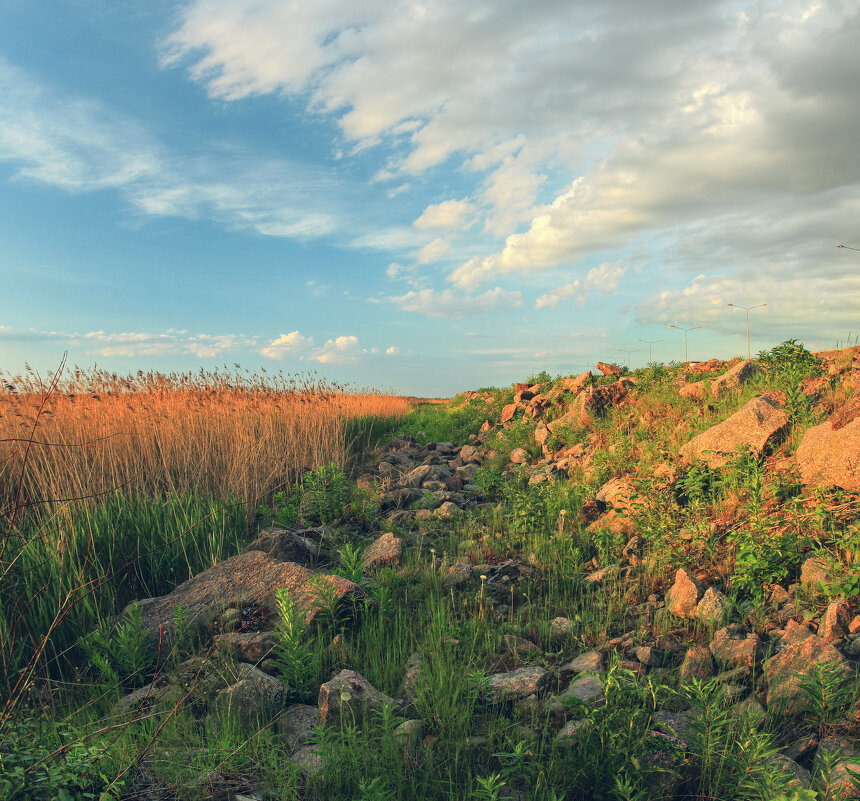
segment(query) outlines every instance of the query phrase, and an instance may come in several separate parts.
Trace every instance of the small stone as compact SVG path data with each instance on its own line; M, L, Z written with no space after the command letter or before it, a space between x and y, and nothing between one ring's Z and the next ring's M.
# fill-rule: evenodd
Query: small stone
M371 570L378 567L399 565L402 553L402 540L389 532L385 532L366 549L363 558L363 563L365 570Z
M361 721L371 712L377 712L387 705L393 708L399 707L398 702L375 688L361 675L351 670L341 670L335 677L320 687L318 702L320 722L326 725L338 725L344 714L346 722Z
M590 651L580 655L571 661L561 666L558 671L560 679L564 682L584 672L597 673L601 673L605 672L603 655L596 651Z
M829 570L830 565L827 557L820 555L808 558L803 563L801 569L801 585L807 592L816 593L820 591L820 583L829 583L830 579Z
M511 451L510 458L511 463L516 464L526 464L529 460L528 452L522 448L515 448Z
M586 719L585 719L567 721L555 738L559 741L568 740L573 737L579 732L587 728L591 725L591 721Z
M777 769L778 772L788 777L789 781L788 789L808 789L811 782L811 775L809 771L787 756L783 754L775 754L767 759L767 763Z
M298 766L300 772L306 778L317 776L323 771L324 763L319 746L314 744L306 746L300 749L289 758L289 761Z
M532 652L536 652L539 650L534 643L526 639L510 634L506 634L503 638L504 644L507 649L513 653L520 654Z
M473 575L473 568L470 562L458 562L451 566L447 571L443 579L446 586L453 587L459 587L469 583Z
M736 705L733 710L733 714L740 718L745 717L751 721L756 728L760 727L764 722L767 716L766 711L759 701L751 696Z
M554 639L560 639L571 635L575 630L575 625L573 621L565 617L555 617L550 624L550 636Z
M296 705L287 710L278 720L278 727L286 742L288 749L292 752L307 744L314 731L318 721L318 710L315 706L305 705Z
M274 717L282 709L286 696L286 688L282 682L270 676L248 663L239 663L236 682L217 693L214 706L225 716L235 718L241 725L245 726Z
M588 705L597 705L605 699L604 691L602 682L594 676L585 674L580 676L573 680L567 690L556 697L560 700L568 698L575 698Z

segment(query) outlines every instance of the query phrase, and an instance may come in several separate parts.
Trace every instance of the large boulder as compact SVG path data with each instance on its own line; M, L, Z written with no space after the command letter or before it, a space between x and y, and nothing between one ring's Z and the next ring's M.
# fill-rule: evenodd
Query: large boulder
M258 550L266 553L277 560L293 562L307 566L318 562L322 554L319 542L322 533L320 529L301 529L287 530L276 527L269 527L261 530L257 538L248 546L248 550Z
M186 635L194 639L200 638L206 628L225 608L233 606L253 606L259 608L265 616L273 616L277 610L275 591L284 588L303 611L310 622L318 611L314 603L319 593L313 581L327 582L340 602L355 595L366 597L364 592L356 584L338 576L324 575L315 580L316 574L298 564L280 561L261 551L253 550L227 559L181 584L166 596L154 599L141 606L143 615L143 626L155 647L170 648L175 637L175 608L180 607L185 619Z
M783 437L789 428L789 417L781 405L769 397L760 396L751 400L728 419L693 438L680 449L680 455L687 461L702 459L714 468L723 466L736 455L739 448L748 447L755 456L759 456L767 446Z
M835 486L847 490L860 491L860 417L855 417L852 421L837 428L829 421L807 430L796 452L796 459L800 472L802 482L807 485L818 486Z
M347 724L358 723L366 718L371 712L380 712L385 705L396 709L401 705L397 700L386 695L375 688L362 676L354 671L346 669L340 671L335 677L321 686L318 698L319 722L326 725L338 725L342 718Z
M712 395L716 398L725 392L741 389L747 382L762 372L761 368L752 361L744 360L714 380L711 385L711 389Z
M812 635L790 645L769 660L766 670L767 688L767 705L769 710L788 715L799 714L808 708L809 699L803 688L804 680L811 675L817 665L822 665L837 671L847 680L851 673L847 660L831 643L818 636Z
M616 365L599 362L596 365L597 369L601 371L605 375L621 375L621 368Z
M636 489L631 479L626 476L613 478L606 482L598 491L596 495L596 499L607 506L617 510L629 511L632 506L632 500L636 494Z

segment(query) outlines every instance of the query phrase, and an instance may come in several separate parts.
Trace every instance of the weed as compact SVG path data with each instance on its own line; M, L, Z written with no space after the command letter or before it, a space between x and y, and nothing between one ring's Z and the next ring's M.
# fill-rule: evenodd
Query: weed
M296 605L285 588L279 588L275 593L278 609L277 637L272 655L272 659L289 691L304 701L310 688L312 675L312 651L308 642L309 637L304 614Z

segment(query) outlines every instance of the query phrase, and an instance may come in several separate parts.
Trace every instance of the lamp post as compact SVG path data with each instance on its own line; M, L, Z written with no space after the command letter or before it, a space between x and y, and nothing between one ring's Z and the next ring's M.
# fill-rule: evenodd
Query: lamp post
M653 364L652 353L652 345L663 341L664 340L660 339L652 341L648 341L641 338L637 340L649 345L649 364Z
M749 307L740 306L732 303L727 303L728 306L745 310L746 314L747 326L748 359L748 361L751 357L750 340L749 311L754 309L763 307L767 305L766 302Z
M634 352L638 352L642 349L625 349L621 348L620 351L627 353L627 361L628 371L630 368L630 355Z
M679 326L675 323L671 323L668 327L683 331L684 333L685 355L684 360L685 364L688 360L687 335L688 331L700 329L702 327L699 325L687 328Z

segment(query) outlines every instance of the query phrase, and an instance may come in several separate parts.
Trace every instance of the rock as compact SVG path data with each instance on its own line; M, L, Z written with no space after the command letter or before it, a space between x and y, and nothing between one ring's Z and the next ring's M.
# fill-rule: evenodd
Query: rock
M710 649L704 646L693 646L688 649L679 672L681 683L690 683L695 679L704 681L712 677L714 673L713 658L711 654Z
M503 424L512 421L517 411L521 407L514 403L505 406L502 410L500 418L500 422Z
M766 396L760 396L751 400L728 419L693 438L680 449L680 454L687 463L694 459L702 459L713 468L721 467L731 460L737 457L739 449L748 447L754 456L760 456L766 447L780 440L788 430L790 418L779 403Z
M857 789L852 780L852 772L856 774L860 773L860 759L854 745L845 737L832 736L822 739L816 752L813 764L813 773L821 774L824 770L829 758L839 760L827 777L828 801L852 800L857 798Z
M389 532L385 532L368 547L363 556L363 563L365 570L386 566L395 566L400 564L402 553L402 540Z
M603 685L600 679L592 675L584 674L574 679L566 690L555 698L563 703L565 699L574 698L587 705L594 706L598 705L605 700Z
M752 361L743 360L725 373L715 379L711 385L711 393L715 399L725 392L741 389L748 381L762 373L761 368Z
M511 451L510 458L511 463L516 464L526 464L529 460L528 452L522 448L515 448Z
M532 642L528 640L512 634L505 634L503 638L503 642L506 649L514 653L519 654L538 651L537 646Z
M550 430L545 424L541 423L535 427L534 437L535 441L542 448L549 438Z
M405 507L421 498L423 493L420 488L408 487L401 487L401 488L379 493L378 498L382 508L387 509L393 507L401 508Z
M851 672L845 658L832 644L821 638L813 635L790 645L769 660L766 669L767 689L767 708L787 715L801 714L808 706L808 698L802 688L803 679L811 674L817 664L831 666L848 677Z
M590 651L582 654L571 661L561 666L558 671L560 680L563 683L584 672L597 673L601 673L605 672L604 661L603 657L598 651Z
M386 705L396 709L399 705L398 701L382 693L375 688L362 676L354 671L346 669L340 671L335 677L321 686L318 697L319 721L325 725L339 725L342 718L349 724L361 722L370 712L379 712Z
M860 395L856 395L838 409L833 412L829 419L829 422L833 431L837 431L851 423L860 416Z
M275 635L273 631L257 632L234 632L214 636L213 640L216 647L232 655L238 660L255 664L259 663L269 656L275 645Z
M170 689L170 684L157 685L153 683L134 690L120 698L113 706L112 713L117 716L121 717L143 713L160 702L168 693Z
M415 487L421 487L422 483L430 476L431 470L431 465L423 464L416 467L405 476L403 483L408 486Z
M697 606L695 612L695 618L709 625L714 626L721 625L728 619L731 609L731 604L728 598L721 592L713 588L708 588Z
M447 586L452 587L459 587L469 583L473 575L473 568L471 562L458 562L449 567L443 579L443 583Z
M675 616L681 618L695 618L697 606L704 593L704 587L698 580L691 576L684 569L677 569L673 586L667 592L665 598L666 608Z
M636 490L630 478L626 476L611 479L602 486L596 495L596 499L607 506L620 510L629 511L632 506L632 498L636 495Z
M424 734L424 724L422 720L412 719L404 722L397 726L394 731L394 737L402 747L409 749L417 747L420 743Z
M829 573L830 563L829 559L823 555L819 555L808 558L804 561L801 568L801 585L806 591L814 594L820 592L820 583L829 583L831 580Z
M621 404L627 397L630 383L620 381L612 384L596 387L592 386L582 394L580 418L584 424L589 425L593 422L593 417L602 417L610 409Z
M596 363L596 367L604 376L608 375L612 375L617 376L621 374L621 368L613 364L608 364L601 362Z
M255 603L272 615L276 613L275 590L284 587L299 607L305 611L308 622L319 612L314 602L318 593L313 583L315 573L295 563L278 561L262 551L252 550L225 560L181 584L166 596L156 599L143 609L143 628L148 631L153 648L160 643L163 650L171 647L174 628L174 609L178 605L186 612L189 637L197 639L224 608ZM355 596L366 597L365 593L355 584L338 576L325 575L320 579L330 584L339 602Z
M486 693L489 700L498 702L504 700L514 701L523 699L529 695L538 693L548 681L549 675L544 668L537 666L525 667L505 673L496 674L491 677L486 689Z
M828 487L833 486L852 491L860 491L860 416L837 430L829 422L807 429L795 455L803 484L819 487Z
M225 717L236 720L239 724L246 727L270 719L280 712L286 699L286 688L282 682L270 676L248 663L239 663L236 681L218 693L215 699L215 708Z
M288 709L278 720L278 728L286 743L289 751L293 752L306 745L312 736L318 722L318 708L310 705L295 705Z
M257 538L248 546L248 550L259 550L280 561L293 562L304 565L314 564L320 559L321 551L319 544L316 540L319 536L319 529L307 529L289 530L273 527L269 527L261 530Z
M752 696L751 696L736 705L732 711L735 716L741 719L747 718L757 729L763 724L767 717L767 713L761 703Z
M731 625L715 632L714 637L709 647L711 652L718 664L724 665L734 668L745 667L750 669L756 664L762 649L761 639L754 633L745 633L736 626Z
M550 623L550 637L554 639L561 639L571 635L575 630L575 625L573 621L565 617L555 617Z
M774 754L766 760L768 765L772 766L781 774L785 776L789 779L788 789L808 789L811 782L811 776L809 771L793 760L783 754Z
M849 607L847 603L843 601L835 601L828 606L819 624L818 631L818 636L826 640L834 641L839 640L846 636L849 632L849 622L850 618Z
M578 375L574 378L567 378L562 381L561 388L565 391L576 395L587 387L592 379L592 375L590 371Z
M451 501L444 501L435 511L435 516L444 519L451 519L457 516L461 513L460 507L455 503Z
M300 772L306 779L319 775L324 770L324 763L320 746L316 745L309 745L299 749L287 760L298 766Z
M635 649L635 655L640 664L650 667L658 667L662 664L663 656L662 652L655 648L648 646L640 646Z
M693 400L704 400L704 381L697 381L683 384L679 388L679 393L681 397L687 398Z
M679 738L683 744L683 748L687 748L693 736L693 712L689 710L675 711L665 710L661 710L653 713L653 719L655 727L659 730L675 736Z
M588 719L582 719L578 720L568 720L556 736L556 741L562 741L571 739L579 732L589 727L592 722Z

